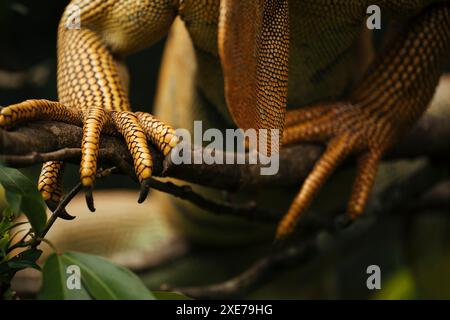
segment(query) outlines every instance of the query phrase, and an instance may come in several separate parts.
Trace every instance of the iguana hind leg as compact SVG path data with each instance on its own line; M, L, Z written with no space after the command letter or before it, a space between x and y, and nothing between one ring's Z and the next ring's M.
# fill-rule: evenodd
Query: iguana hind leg
M364 80L346 102L337 102L313 106L302 111L295 111L287 115L287 121L283 136L284 143L289 144L304 141L328 142L326 151L318 161L296 197L287 213L280 223L277 232L277 239L284 238L293 231L300 217L307 209L311 202L326 180L343 160L353 154L358 156L357 174L347 211L349 218L354 219L363 212L376 175L379 162L385 152L406 132L413 126L426 109L432 98L450 53L450 4L443 4L430 7L413 20L406 32L400 36L374 64Z

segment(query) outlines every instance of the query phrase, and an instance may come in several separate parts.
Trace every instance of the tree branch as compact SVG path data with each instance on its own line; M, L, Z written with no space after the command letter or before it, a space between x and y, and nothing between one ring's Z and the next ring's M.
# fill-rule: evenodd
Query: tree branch
M155 165L154 176L166 176L175 178L209 187L232 190L254 186L264 187L269 186L275 187L297 185L304 179L324 149L320 146L311 144L303 144L284 148L280 155L280 169L277 175L269 176L260 175L261 164L225 165L188 164L174 165L169 158L165 159L155 148L151 147ZM22 167L50 160L61 160L78 164L80 159L81 152L79 148L82 135L82 131L79 127L63 123L53 122L36 122L22 125L13 131L7 131L0 129L0 160L13 167ZM412 132L399 143L386 158L410 158L424 155L448 159L450 154L450 115L437 116L425 115ZM133 163L123 139L103 134L99 159L102 166L114 165L123 173L133 175ZM194 153L203 151L192 151L191 157L194 158Z
M343 215L333 215L324 221L319 221L313 217L303 219L299 225L298 237L293 242L286 246L280 245L271 248L268 254L255 262L246 270L232 278L223 282L205 286L198 286L177 288L166 285L161 286L162 290L175 291L196 299L226 299L240 297L268 280L287 267L300 266L311 261L316 257L339 246L352 245L365 243L357 239L362 236L382 218L393 213L399 215L411 215L411 208L428 209L427 204L434 208L433 199L439 199L448 206L450 191L450 182L438 183L439 177L435 175L433 166L429 164L423 166L401 181L397 181L384 190L377 192L370 198L367 211L363 216L350 225ZM321 244L324 233L329 238L325 245ZM428 189L432 189L422 196L418 196Z
M190 164L174 165L151 146L151 150L154 160L154 176L167 176L210 187L232 190L245 187L286 186L299 185L308 173L324 149L319 145L306 144L285 148L280 155L280 170L275 176L264 176L260 174L261 165L200 165ZM79 146L82 136L82 128L62 123L41 121L22 125L11 132L0 129L0 161L14 167L24 167L51 160L59 160L79 164L81 153ZM180 288L176 289L193 297L213 298L238 296L249 290L278 270L288 265L304 263L322 251L318 246L317 235L325 231L335 235L336 221L312 222L302 221L303 228L309 228L308 237L304 237L294 245L269 254L241 274L228 281L205 287ZM424 117L417 126L387 157L388 159L427 156L443 159L450 159L450 116L434 117L429 115ZM257 216L259 220L274 221L276 214L258 209L253 203L239 204L212 201L197 194L188 187L152 180L152 188L171 194L218 213L225 212L249 218ZM116 166L120 172L134 177L132 160L125 144L120 138L104 135L101 142L99 158L99 167ZM368 216L383 212L388 212L398 206L398 202L407 202L404 197L399 197L397 192L391 192L393 196L389 199L389 194L373 198L368 206ZM396 190L407 190L410 197L412 191L422 191L432 186L427 179L427 183L409 182L402 187L396 186ZM448 207L448 193L435 192L428 198L421 199L422 206L426 206L436 198L443 200Z
M154 179L150 179L150 187L157 190L170 194L181 199L186 200L201 208L212 212L217 215L224 214L235 216L249 220L256 220L259 222L274 222L278 221L281 213L258 208L256 202L240 203L235 203L223 201L217 201L208 199L193 191L191 187L186 185L179 186L170 182L164 182Z

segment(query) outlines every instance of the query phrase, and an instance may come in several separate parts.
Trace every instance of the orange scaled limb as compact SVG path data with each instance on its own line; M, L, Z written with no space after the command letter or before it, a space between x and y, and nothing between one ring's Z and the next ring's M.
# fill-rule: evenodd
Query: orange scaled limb
M301 216L308 208L314 197L339 164L351 155L357 155L357 173L347 211L349 217L354 220L364 211L377 171L378 165L384 153L398 141L400 137L412 127L424 112L431 100L450 53L450 4L435 5L426 10L412 22L406 32L388 46L389 50L376 61L369 71L361 85L353 92L347 102L326 103L292 111L287 113L282 142L286 145L303 141L322 142L327 143L327 148L310 173L288 211L279 224L276 237L279 241L293 232Z

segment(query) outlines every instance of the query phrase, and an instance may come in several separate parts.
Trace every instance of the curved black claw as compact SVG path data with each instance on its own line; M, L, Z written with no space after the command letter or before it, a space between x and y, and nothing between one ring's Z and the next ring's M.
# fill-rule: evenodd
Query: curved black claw
M150 188L150 184L151 180L149 179L145 179L141 184L141 188L139 197L138 202L139 203L143 203L146 199L148 195Z
M72 220L76 218L76 217L71 215L64 209L59 212L58 217L64 220ZM58 208L59 203L56 202L51 200L47 200L46 203L47 207L53 212Z
M70 215L64 208L58 215L58 217L64 220L72 220L76 218L76 216Z
M95 212L96 210L94 205L93 192L93 187L91 186L85 186L84 189L85 197L87 206L91 212Z

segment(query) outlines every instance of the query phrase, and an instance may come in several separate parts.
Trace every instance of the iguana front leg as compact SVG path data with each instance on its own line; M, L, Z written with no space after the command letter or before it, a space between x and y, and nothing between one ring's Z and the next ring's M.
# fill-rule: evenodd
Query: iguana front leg
M21 121L37 119L50 119L68 122L83 126L82 155L80 167L80 178L85 188L88 207L93 210L92 190L97 169L97 159L101 132L118 133L124 137L134 160L136 175L142 186L139 201L143 201L148 191L147 182L152 172L152 161L147 142L147 138L153 141L164 141L157 144L166 155L169 149L175 145L177 141L172 128L160 122L154 127L155 121L148 121L148 117L131 113L128 99L126 78L124 74L121 62L124 56L149 46L161 38L168 30L177 12L176 3L171 0L145 0L141 1L123 0L73 0L64 13L58 31L58 92L60 103L38 100L32 100L2 109L0 116L0 126L11 126ZM60 177L63 164L59 162L52 162L44 165L40 179L39 187L49 206L54 207L61 195ZM80 24L79 28L69 22L77 22L78 17Z
M351 154L358 155L357 177L354 184L347 211L350 218L354 219L363 212L376 175L379 162L385 152L406 132L413 126L426 109L433 95L450 53L450 4L442 4L428 8L412 21L407 31L392 43L389 50L376 61L359 87L353 92L348 102L323 104L290 112L286 115L286 126L283 138L284 145L304 141L328 142L326 150L304 183L299 193L294 200L289 210L280 223L277 232L277 238L283 238L292 232L300 217L307 209L315 195L338 165Z

